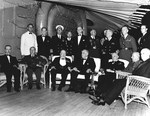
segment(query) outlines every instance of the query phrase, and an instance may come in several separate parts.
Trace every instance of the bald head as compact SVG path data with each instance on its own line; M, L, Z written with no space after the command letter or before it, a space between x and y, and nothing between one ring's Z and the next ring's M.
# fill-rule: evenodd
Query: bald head
M143 48L141 51L141 58L144 62L145 61L150 58L150 50L147 48Z
M114 61L118 61L119 56L118 55L117 53L112 53L112 60Z
M140 60L140 53L138 52L133 52L131 57L132 61L132 62L136 62Z

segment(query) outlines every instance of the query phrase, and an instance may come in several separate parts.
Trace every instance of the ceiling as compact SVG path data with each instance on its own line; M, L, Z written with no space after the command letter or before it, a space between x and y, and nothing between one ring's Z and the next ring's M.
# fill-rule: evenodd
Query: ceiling
M3 8L5 5L5 8L8 7L19 5L24 6L22 5L33 4L37 4L37 3L42 1L47 2L53 2L55 3L69 5L74 6L81 7L85 8L86 12L86 16L89 22L92 22L92 25L88 25L88 28L94 28L100 31L104 30L105 28L109 28L113 30L118 30L121 26L126 24L130 26L130 28L135 28L135 29L139 27L142 21L142 19L147 12L150 11L150 8L144 7L142 6L149 6L150 4L150 0L10 0L0 0L0 8Z
M138 28L141 23L142 19L147 12L150 11L150 9L141 7L141 6L150 5L150 0L45 0L43 1L50 2L58 3L62 4L75 6L82 7L86 9L86 16L88 20L93 22L93 23L92 27L90 24L89 28L94 28L100 30L100 31L106 29L104 28L109 28L113 30L117 30L122 26L126 24L127 26L128 24L130 28ZM42 1L40 0L39 0L37 1Z

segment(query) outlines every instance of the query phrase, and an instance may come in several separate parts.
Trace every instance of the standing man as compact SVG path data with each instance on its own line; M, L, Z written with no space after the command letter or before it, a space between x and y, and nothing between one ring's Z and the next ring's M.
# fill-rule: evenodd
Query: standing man
M49 57L52 53L53 52L52 45L52 38L51 40L50 36L47 35L47 28L46 27L42 27L41 30L41 35L37 36L38 51L38 55L42 55L48 58L49 58Z
M121 33L122 35L120 39L120 47L121 49L119 53L119 57L120 59L124 59L130 62L131 62L131 59L132 53L137 51L137 47L135 39L130 35L128 33L129 30L127 26L123 26L121 30Z
M116 40L113 36L113 31L109 29L105 31L106 38L105 39L102 46L101 47L101 68L107 69L105 68L109 67L107 66L108 62L108 60L112 58L112 55L111 54L116 52L117 53L118 53L119 47L119 46L116 41Z
M66 49L65 40L65 39L62 35L62 31L63 33L64 27L61 25L57 25L56 28L56 35L52 37L53 45L53 54L55 55L59 55L61 50L65 50Z
M37 46L37 40L36 36L33 32L33 26L34 28L33 24L28 24L27 29L28 31L23 34L22 33L21 40L21 46L20 47L21 51L21 55L24 56L30 55L30 48L34 46L36 49L36 53L38 51Z
M89 36L90 46L90 50L89 53L90 51L90 56L96 58L100 58L100 39L96 34L96 30L92 29L90 32L90 38Z
M74 38L75 52L75 59L81 58L81 52L83 49L87 49L88 51L89 47L89 41L87 37L88 36L83 35L83 30L81 26L80 26L78 27L77 28L77 33L78 35Z
M74 54L76 47L75 49L74 41L72 37L72 32L70 31L67 32L66 44L66 48L67 56L71 56L73 60L74 58L75 52Z
M11 56L11 51L12 47L10 45L6 45L5 48L5 55L1 56L0 61L1 66L2 64L2 68L6 76L7 86L7 92L11 92L12 83L11 79L12 81L12 75L14 75L14 81L15 79L14 85L14 89L16 92L20 92L20 70L18 68L18 62L16 58L16 57Z
M141 29L142 37L140 37L138 41L139 47L138 51L139 49L139 53L143 48L147 48L150 49L150 34L148 33L148 29L146 25L141 25Z
M71 75L71 83L69 89L68 88L67 92L72 91L84 93L86 93L86 89L87 89L90 78L90 76L95 69L95 64L94 59L89 57L89 51L84 49L81 54L82 58L80 59L75 60L73 63ZM81 85L79 86L81 86L78 90L77 86L78 82L77 84L77 78L78 74L82 74L85 75L85 79L83 79L83 81Z

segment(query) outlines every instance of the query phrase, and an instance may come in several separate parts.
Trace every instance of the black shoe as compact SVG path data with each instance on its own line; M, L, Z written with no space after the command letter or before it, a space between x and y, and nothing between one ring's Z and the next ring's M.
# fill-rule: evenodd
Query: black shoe
M32 89L32 85L30 85L29 84L28 89Z
M58 90L61 91L62 91L62 87L58 87Z
M7 90L7 92L11 92L11 90Z
M75 93L78 93L82 91L77 89L76 88Z
M20 92L20 89L13 89L17 92Z
M104 106L105 104L104 100L103 102L99 102L95 105L100 105Z
M87 89L83 89L79 92L82 94L87 93L86 90Z
M75 90L71 87L70 87L64 92L73 92Z
M51 91L55 91L56 88L53 86L51 89Z
M37 84L36 87L39 91L41 88L39 84Z

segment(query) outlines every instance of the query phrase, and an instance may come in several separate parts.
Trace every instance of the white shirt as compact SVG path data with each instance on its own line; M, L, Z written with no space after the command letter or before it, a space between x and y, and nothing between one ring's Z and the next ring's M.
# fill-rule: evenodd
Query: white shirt
M65 59L60 58L60 62L59 62L61 66L65 66L66 64L66 59L64 58Z
M83 36L78 36L78 46L81 40L81 37Z
M7 57L10 64L10 56L8 55Z
M30 34L29 35L29 31L28 31L22 35L21 38L21 46L20 47L21 51L21 55L29 55L30 53L30 48L34 46L36 49L36 53L38 51L37 46L37 39L35 34L34 33Z
M83 60L83 66L85 64L86 60Z
M58 38L61 39L61 35L58 35L57 33Z
M42 36L43 42L45 41L45 36Z

